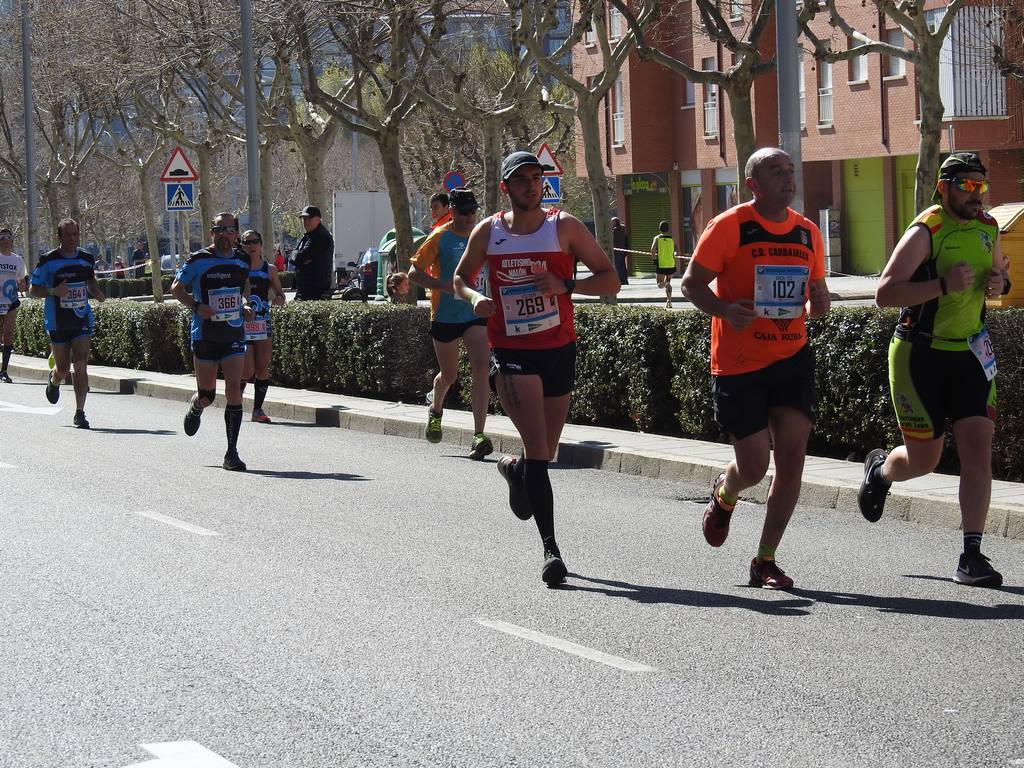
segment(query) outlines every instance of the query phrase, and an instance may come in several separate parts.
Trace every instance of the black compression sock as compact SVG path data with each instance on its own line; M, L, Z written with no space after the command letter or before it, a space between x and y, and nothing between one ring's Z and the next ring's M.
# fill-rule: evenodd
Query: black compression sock
M0 369L1 370L6 372L8 368L10 358L14 348L8 344L3 347L2 358L2 366Z
M228 451L233 453L237 451L237 442L243 415L241 405L226 405L224 418L225 422L228 447Z
M262 409L264 402L270 383L270 379L254 379L254 409Z
M525 488L539 533L546 546L554 541L553 496L548 471L548 460L521 460L525 465Z

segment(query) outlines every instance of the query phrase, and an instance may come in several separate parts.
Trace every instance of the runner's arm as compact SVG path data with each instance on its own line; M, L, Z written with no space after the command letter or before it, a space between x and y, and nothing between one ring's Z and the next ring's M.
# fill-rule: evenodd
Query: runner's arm
M809 286L809 299L807 309L808 318L814 318L823 316L828 312L831 306L831 299L825 278L818 278L820 279L811 280Z
M427 289L436 290L453 293L453 285L444 283L432 276L429 272L417 268L414 264L410 264L408 275L410 281Z
M274 293L272 300L272 304L280 306L286 303L285 293L281 285L278 271L276 267L272 265L268 265L269 267L268 271L271 287Z
M622 286L614 266L591 233L576 217L564 213L559 215L558 224L559 240L570 254L585 265L592 274L588 277L578 281L571 292L580 294L600 296L617 294ZM542 291L547 287L551 288L551 294L568 293L563 281L549 272L537 274L537 282ZM542 279L553 282L549 287L542 283Z
M721 300L710 288L710 283L718 277L717 273L691 259L682 279L683 294L694 306L710 315L724 319L737 329L743 329L753 321L755 315L752 300L742 300L732 303Z
M93 276L87 283L88 289L91 296L101 303L105 301L106 297L105 294L99 286L97 279Z
M877 307L906 307L919 305L939 297L948 292L960 292L970 287L973 282L973 272L966 263L960 262L949 269L945 275L928 281L910 282L915 271L931 256L931 234L925 226L919 225L910 228L902 237L882 272L875 298Z
M494 306L491 300L471 287L486 262L487 246L490 237L491 225L490 218L476 225L470 236L465 250L455 270L453 278L453 288L455 295L473 305L475 316L482 318L490 317L494 311Z

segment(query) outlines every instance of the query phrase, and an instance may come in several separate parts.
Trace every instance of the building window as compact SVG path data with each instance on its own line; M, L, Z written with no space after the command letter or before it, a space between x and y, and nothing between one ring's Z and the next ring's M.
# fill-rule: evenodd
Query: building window
M623 19L622 13L618 8L611 6L608 10L609 36L610 40L617 40L622 37Z
M688 80L684 80L683 108L695 106L695 87L693 82Z
M817 69L818 75L818 126L832 126L833 119L832 64L827 62L819 62Z
M884 56L883 73L883 77L901 77L905 75L905 61L901 58L893 56ZM888 44L898 48L903 48L905 44L903 29L895 29L886 31L886 41Z
M705 138L717 137L719 132L718 119L718 86L714 83L704 83L703 88L704 134ZM716 71L716 61L714 57L702 58L702 71Z
M584 41L585 45L595 45L597 37L596 24L596 20L594 15L592 15L590 25L584 35Z
M625 142L624 117L624 106L623 83L621 74L615 81L613 88L612 121L613 141L614 146L623 146Z
M806 129L806 83L804 63L804 52L802 48L798 52L798 78L799 106L800 126L801 130Z
M743 4L737 0L730 0L728 5L729 13L729 17L731 21L740 21L743 17Z
M850 83L857 83L866 82L868 77L867 70L867 57L863 54L848 60L848 79ZM848 38L848 49L852 50L860 44L852 38Z

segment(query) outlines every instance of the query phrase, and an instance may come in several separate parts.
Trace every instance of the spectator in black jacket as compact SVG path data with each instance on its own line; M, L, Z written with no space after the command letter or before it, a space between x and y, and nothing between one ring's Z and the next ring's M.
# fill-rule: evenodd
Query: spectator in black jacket
M321 212L318 207L310 205L304 208L300 215L305 231L291 257L295 274L294 283L296 291L295 300L315 300L323 298L329 293L331 286L331 274L334 256L334 243L332 235L321 222Z

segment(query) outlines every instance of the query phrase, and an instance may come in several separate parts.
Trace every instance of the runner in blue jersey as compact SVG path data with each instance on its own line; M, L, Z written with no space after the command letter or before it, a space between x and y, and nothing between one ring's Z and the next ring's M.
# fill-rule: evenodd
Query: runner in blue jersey
M189 437L197 433L203 409L215 402L218 367L223 374L227 404L224 415L228 447L222 466L230 471L245 471L246 466L237 453L237 443L242 417L242 401L241 384L246 348L244 322L254 317L251 307L243 298L250 295L248 266L240 260L234 247L237 235L237 222L232 212L217 213L210 231L213 242L206 248L191 254L183 267L179 270L171 287L172 296L192 311L191 338L198 392L192 398L184 420L184 431Z
M285 296L276 268L265 260L262 253L262 234L253 230L247 230L241 237L240 243L248 261L250 290L248 303L253 307L254 318L245 322L247 348L241 385L243 392L247 381L252 381L254 385L254 403L251 421L261 423L270 423L270 418L263 412L263 406L270 382L269 368L272 352L271 305L285 305Z
M0 382L13 383L8 373L8 367L13 348L13 338L16 325L16 318L20 304L19 293L26 290L26 272L24 259L12 250L14 240L12 231L8 228L0 228L0 342L2 342L2 362L0 362Z
M67 376L73 364L76 407L73 423L76 428L90 429L83 409L89 388L87 367L93 329L93 315L89 300L90 295L101 303L106 297L96 281L93 255L79 249L80 231L78 223L71 219L63 219L58 223L57 234L60 247L44 255L31 275L29 296L44 299L44 326L49 336L54 363L45 392L48 401L55 405L60 395L59 385Z
M484 432L490 396L488 375L490 355L486 332L487 319L475 317L473 305L454 294L453 277L476 222L479 207L472 190L457 187L448 197L450 214L446 222L435 227L413 256L409 276L410 281L431 290L431 321L429 333L433 340L439 371L434 380L425 436L429 442L438 443L442 438L442 418L444 401L448 391L458 378L460 337L465 346L470 365L472 383L471 404L474 417L474 431L469 458L479 461L493 452L493 444ZM476 290L486 294L486 268L477 279Z

